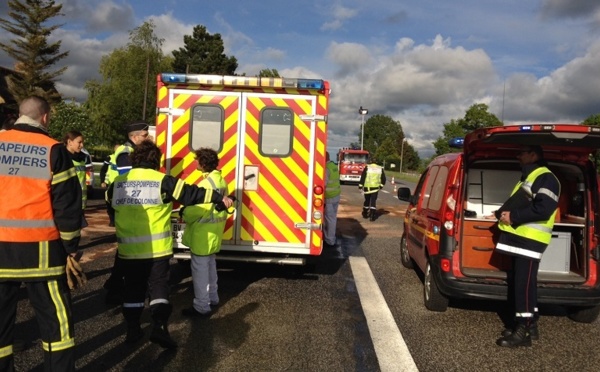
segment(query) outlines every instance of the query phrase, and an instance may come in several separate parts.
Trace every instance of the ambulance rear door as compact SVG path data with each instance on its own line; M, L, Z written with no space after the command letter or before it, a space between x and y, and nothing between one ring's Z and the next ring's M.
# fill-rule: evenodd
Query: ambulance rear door
M221 173L228 185L228 194L234 195L238 201L237 209L227 222L221 250L297 254L311 254L311 239L317 238L320 252L320 225L313 223L312 216L313 183L315 172L324 173L322 167L315 169L316 135L315 119L317 96L274 93L176 89L169 89L170 113L166 136L166 169L172 175L184 178L189 184L198 184L202 176L195 166L193 150L203 147L212 147L219 152Z

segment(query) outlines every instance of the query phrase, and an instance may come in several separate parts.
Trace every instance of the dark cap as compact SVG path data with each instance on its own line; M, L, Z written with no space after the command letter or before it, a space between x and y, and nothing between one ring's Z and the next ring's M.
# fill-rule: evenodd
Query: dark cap
M132 133L130 132L145 130L147 131L149 129L149 125L145 122L141 121L137 121L130 123L125 126L127 133Z
M532 152L536 153L539 156L537 157L543 158L543 150L541 146L537 145L527 145L522 147L521 146L521 151Z

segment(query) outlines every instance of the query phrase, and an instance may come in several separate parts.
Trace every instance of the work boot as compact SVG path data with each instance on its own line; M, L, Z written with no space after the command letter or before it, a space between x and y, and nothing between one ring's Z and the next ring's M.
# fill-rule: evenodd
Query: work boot
M499 338L495 343L499 346L512 348L522 346L529 347L532 345L530 333L528 327L522 324L518 324L515 330L508 336Z
M150 307L153 321L153 326L150 337L150 341L158 344L162 347L168 349L173 349L177 348L177 344L170 336L167 326L167 322L172 310L172 305L170 304L159 303Z
M363 209L362 213L362 217L366 219L369 218L368 211L368 209Z
M532 340L538 340L539 338L539 331L538 327L536 323L533 323L529 328L530 335ZM500 334L504 337L508 337L513 333L513 329L506 329Z
M150 337L150 341L158 344L162 347L168 349L174 349L178 346L176 342L172 339L170 335L166 323L161 323L156 322L153 326L152 331Z
M375 209L371 209L370 212L370 221L375 221L377 216L376 214L376 210Z
M128 324L127 337L126 335L125 343L131 344L135 343L140 340L144 336L144 332L141 328L139 323L136 323L132 324Z

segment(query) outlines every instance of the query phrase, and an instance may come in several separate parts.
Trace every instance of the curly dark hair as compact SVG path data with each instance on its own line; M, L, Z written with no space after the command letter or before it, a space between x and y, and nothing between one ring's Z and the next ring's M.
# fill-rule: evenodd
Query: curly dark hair
M147 165L151 165L153 169L157 169L160 167L160 163L162 152L154 142L150 140L145 140L134 147L134 151L130 155L131 162L133 167L139 166L143 163Z
M196 158L198 161L204 172L211 172L217 168L219 164L219 160L218 153L214 150L210 148L201 148L197 150L196 149L195 154Z

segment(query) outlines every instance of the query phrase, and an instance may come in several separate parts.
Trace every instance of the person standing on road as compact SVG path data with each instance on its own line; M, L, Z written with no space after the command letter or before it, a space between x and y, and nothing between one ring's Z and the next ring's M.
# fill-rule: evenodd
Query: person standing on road
M376 204L379 190L385 185L386 181L385 173L382 167L375 163L371 163L364 168L358 185L359 189L363 191L365 200L363 206L362 216L366 219L369 218L372 222L377 218L377 211Z
M112 183L114 179L118 174L116 162L116 151L120 145L116 144L113 149L113 153L107 156L104 161L99 173L100 179L101 187L106 188ZM109 227L114 227L114 221L112 218L113 216L109 214Z
M215 256L220 250L227 217L227 210L215 210L215 204L199 204L183 208L182 215L186 225L182 238L182 242L191 249L191 269L194 292L194 298L192 307L183 309L182 314L186 316L198 316L207 317L211 315L212 308L219 304L217 268ZM203 179L198 186L210 189L217 190L220 194L225 195L227 191L227 185L218 169L219 159L217 152L209 148L201 148L195 152L197 163L197 169L203 173Z
M88 197L87 188L86 176L87 170L87 161L88 155L82 152L84 141L82 133L76 130L73 130L66 132L63 138L63 143L70 155L82 190L82 211L84 211L87 204L87 195ZM85 213L82 212L82 228L89 226L85 218Z
M341 190L339 170L337 165L334 162L330 161L330 156L328 152L326 152L326 162L325 183L326 187L325 192L325 206L323 238L325 247L332 247L336 245L336 237L337 215L340 200Z
M70 293L65 272L68 255L75 255L79 246L82 206L82 191L69 154L65 147L48 136L50 106L45 99L35 96L30 96L21 102L19 108L20 115L13 129L0 133L0 182L2 189L0 196L0 371L14 371L13 336L20 285L24 282L38 322L44 353L45 370L60 371L73 371L75 366L73 322Z
M115 212L115 218L118 252L124 275L124 298L122 309L128 328L125 343L135 343L143 337L140 320L144 307L145 298L149 298L149 304L153 323L150 340L165 348L174 349L178 345L170 336L167 325L172 309L169 299L169 287L168 282L170 267L169 261L173 254L171 224L172 202L176 200L186 206L201 203L222 203L227 208L232 205L232 200L211 189L207 189L185 184L182 180L159 172L161 151L152 141L146 140L136 146L131 155L132 169L127 173L117 176L107 191L107 200L111 202L111 212Z
M132 167L130 156L135 146L143 142L149 136L149 126L146 122L140 121L135 121L125 126L128 136L128 140L122 145L118 147L115 151L116 168L119 175L127 173ZM124 285L123 278L124 274L121 268L119 256L117 252L110 276L103 286L107 291L105 299L106 304L117 305L122 302L123 289ZM113 220L110 216L108 220Z
M515 311L515 325L513 329L506 329L497 341L497 345L505 347L531 346L531 340L540 338L537 323L537 278L540 261L543 253L550 242L560 193L560 184L556 176L548 169L543 157L543 150L539 145L523 146L517 157L522 167L521 180L516 184L510 197L495 213L500 233L496 249L500 253L512 256L513 267L509 277L509 298L513 296Z

